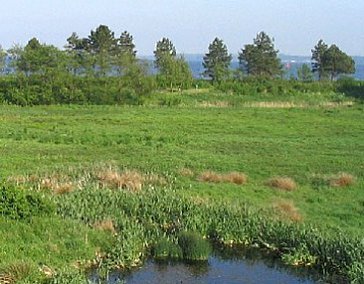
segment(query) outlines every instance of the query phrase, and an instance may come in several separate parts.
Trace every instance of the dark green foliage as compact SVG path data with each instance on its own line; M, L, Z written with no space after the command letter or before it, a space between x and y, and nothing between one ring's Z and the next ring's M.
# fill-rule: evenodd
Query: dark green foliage
M208 49L208 53L206 53L203 59L203 67L205 68L204 75L209 78L214 82L219 83L229 78L230 72L229 68L232 59L232 55L228 53L227 47L221 39L215 38L213 42L209 45Z
M135 58L136 51L132 36L124 31L119 39L115 39L114 34L107 26L101 25L91 33L88 38L79 38L75 32L67 40L66 51L62 51L50 45L41 44L35 37L29 41L25 48L15 47L9 51L17 71L15 75L0 77L0 103L14 104L23 106L30 105L71 104L142 104L143 98L155 89L155 79L148 74L148 66L141 61ZM184 75L183 79L176 77L179 81L187 82L191 80ZM179 68L178 73L185 72L185 68Z
M333 80L337 79L340 74L351 74L355 72L355 63L353 59L345 53L340 50L335 44L331 45L330 47L321 40L319 41L312 51L312 72L317 73L319 80L327 78Z
M156 68L157 68L161 71L163 68L165 59L168 58L175 58L176 56L176 50L172 42L167 38L162 38L161 40L157 42L155 51L154 52L155 59L154 63Z
M355 72L355 63L353 59L345 53L340 50L336 45L331 45L325 52L323 55L322 60L323 67L325 71L329 74L331 80L337 79L337 77L341 74L351 74Z
M318 74L318 79L321 80L325 78L326 74L323 62L323 57L328 48L327 44L321 39L320 39L315 47L311 50L312 54L311 61L312 59L312 72Z
M317 93L329 93L335 91L335 85L329 82L313 82L289 81L281 79L267 79L263 77L247 77L242 80L231 81L227 81L220 84L217 88L222 91L227 92L232 92L239 95L254 96L258 99L264 96L274 96L279 97L288 96L293 99L297 96L304 94Z
M133 42L133 36L129 33L126 31L124 31L118 40L117 48L119 53L130 56L135 58L136 56L135 44Z
M152 251L152 255L155 259L160 260L181 259L183 258L183 255L181 247L170 240L166 238L163 238L160 240L153 246Z
M335 86L337 91L351 97L357 98L363 100L364 100L364 82L362 81L358 81L353 78L349 77L344 77L337 80L337 81Z
M265 32L260 32L256 37L253 44L244 45L244 49L239 53L239 63L242 70L246 71L248 75L267 77L271 78L279 76L282 74L282 66L279 58L278 57L278 50L275 51L273 41Z
M201 260L207 260L209 255L211 252L211 247L207 240L203 239L199 234L192 232L181 232L178 236L178 243L182 250L184 260L194 260L192 261Z
M63 74L54 78L52 82L43 79L43 75L34 74L28 77L21 76L11 77L0 77L0 102L3 103L21 105L21 106L32 105L67 104L142 104L144 97L149 95L155 87L154 79L146 74L146 70L142 63L136 63L128 66L124 76L120 77L74 77L69 74Z
M20 220L29 219L33 216L51 215L54 210L54 205L46 198L41 197L39 194L31 193L27 193L12 186L6 186L4 185L0 187L0 216L5 217L11 219Z

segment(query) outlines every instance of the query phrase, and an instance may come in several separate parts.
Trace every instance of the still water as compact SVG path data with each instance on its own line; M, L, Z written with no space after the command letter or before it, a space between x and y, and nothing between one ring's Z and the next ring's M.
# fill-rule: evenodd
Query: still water
M113 272L109 273L106 283L114 284L117 283L125 283L129 284L140 283L158 284L165 283L177 284L194 283L226 283L233 284L237 283L258 284L286 283L289 284L308 284L315 283L319 279L313 272L306 269L294 269L283 265L275 259L259 252L251 252L242 254L228 255L219 252L210 257L208 261L191 263L173 262L159 262L152 260L147 261L144 266L127 274L118 272ZM91 278L96 283L99 281L96 273Z

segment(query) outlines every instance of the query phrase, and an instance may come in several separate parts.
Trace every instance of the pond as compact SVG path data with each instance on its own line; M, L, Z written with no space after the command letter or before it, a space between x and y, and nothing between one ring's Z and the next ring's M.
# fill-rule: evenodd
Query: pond
M107 283L113 284L118 283L125 283L129 284L140 283L158 284L163 283L250 283L254 284L258 283L262 284L267 283L307 284L316 283L319 278L316 273L307 269L299 268L292 268L284 265L276 259L257 250L251 250L237 253L228 253L219 251L210 256L208 261L191 263L170 261L162 261L148 260L143 267L128 273L114 272L109 273ZM98 277L95 273L91 278L96 284L98 281Z

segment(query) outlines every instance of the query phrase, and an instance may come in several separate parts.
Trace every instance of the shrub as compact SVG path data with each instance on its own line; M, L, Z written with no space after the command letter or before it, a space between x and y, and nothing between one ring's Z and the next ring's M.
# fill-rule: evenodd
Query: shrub
M18 220L23 219L27 219L35 215L48 215L55 211L54 205L47 199L42 197L38 194L34 193L30 194L16 188L12 186L2 186L0 189L0 216L3 216L7 218Z

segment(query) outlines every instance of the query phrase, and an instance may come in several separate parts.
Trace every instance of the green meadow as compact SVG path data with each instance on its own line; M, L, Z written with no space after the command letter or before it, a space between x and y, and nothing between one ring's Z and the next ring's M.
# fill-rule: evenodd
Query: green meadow
M359 101L351 101L335 94L321 96L309 94L294 98L283 97L276 99L265 97L259 100L252 98L202 90L171 94L160 93L150 97L140 106L61 105L24 107L0 105L0 177L5 187L20 191L19 195L34 195L50 206L51 210L26 218L8 218L4 211L0 218L0 240L6 240L0 251L0 267L10 275L23 275L17 279L40 279L39 270L44 265L60 273L70 267L85 268L103 258L107 252L117 260L108 264L123 268L140 264L147 248L161 236L177 244L177 231L184 229L176 225L177 219L187 228L210 238L214 236L223 243L268 244L270 239L258 242L251 231L240 239L237 224L231 225L235 233L219 231L207 216L195 220L193 216L203 216L195 204L201 204L211 209L211 216L249 216L255 220L271 220L272 224L287 224L288 228L315 228L330 240L338 235L355 240L361 240L364 232L364 105ZM176 219L169 219L162 207L177 203L175 210L186 211L185 223L182 215ZM355 266L360 272L360 255L341 269L355 280ZM113 209L123 208L121 215L131 219L130 224L107 209L109 203ZM311 260L321 257L309 248L311 234L304 243ZM128 239L120 239L122 230L136 232ZM118 252L112 249L118 241L126 245ZM245 215L236 208L248 208L254 212ZM222 212L220 207L231 205L232 211ZM132 173L135 178L125 177L122 173ZM99 203L89 200L87 196L93 196ZM27 212L23 206L16 212ZM317 240L316 233L312 233L312 240ZM279 248L284 246L277 241L275 245ZM149 243L139 243L145 237ZM153 198L161 198L160 203L155 202ZM149 210L142 211L143 203ZM144 223L150 217L152 221Z

